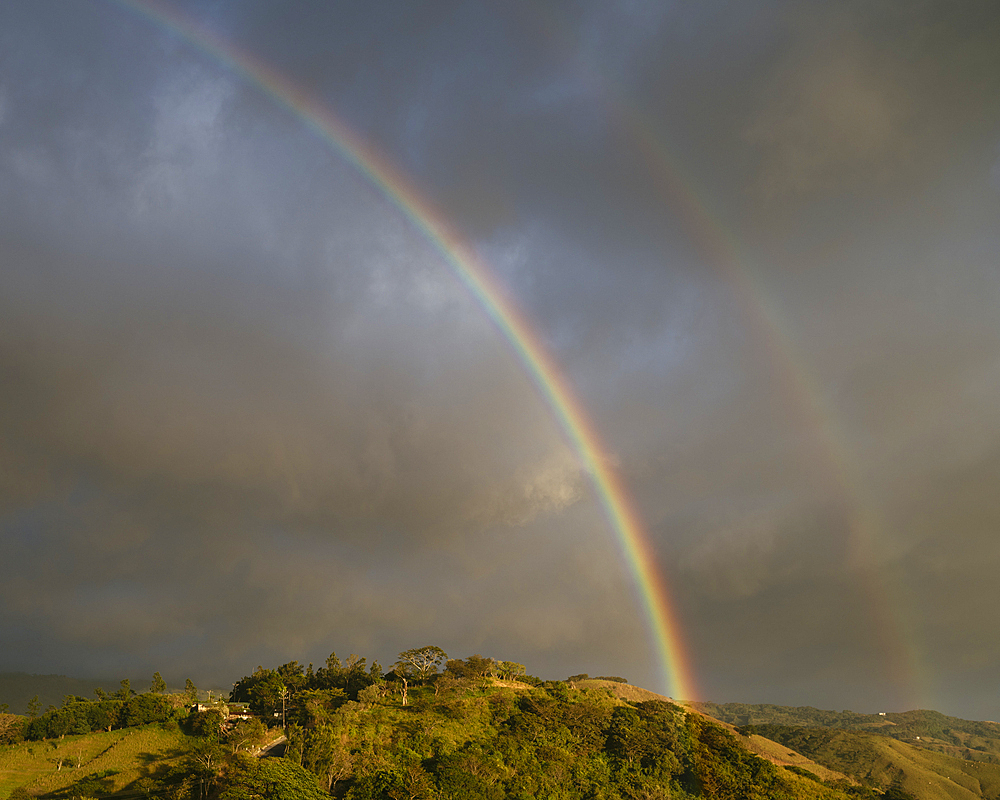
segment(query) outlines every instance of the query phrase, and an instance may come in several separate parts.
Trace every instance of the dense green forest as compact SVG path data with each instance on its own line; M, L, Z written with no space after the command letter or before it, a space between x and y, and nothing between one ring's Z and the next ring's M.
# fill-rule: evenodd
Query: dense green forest
M868 732L825 727L826 737L806 725L750 726L736 731L699 710L679 705L613 677L571 676L564 681L544 681L526 674L524 665L475 655L451 660L439 647L427 646L402 652L390 669L355 656L342 660L333 653L319 669L293 661L273 668L260 667L235 683L229 699L197 703L198 691L189 680L186 692L169 693L158 673L148 690L137 694L125 680L113 695L100 689L93 700L70 694L59 707L0 717L0 798L188 798L230 800L339 797L351 800L551 798L609 800L676 798L723 798L727 800L885 798L896 800L1000 796L1000 768L916 749Z

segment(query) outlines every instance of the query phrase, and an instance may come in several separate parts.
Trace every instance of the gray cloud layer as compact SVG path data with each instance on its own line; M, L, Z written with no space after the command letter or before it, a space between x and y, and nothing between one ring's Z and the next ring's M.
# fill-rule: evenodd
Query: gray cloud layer
M233 1L186 11L313 92L405 170L479 248L566 371L636 498L660 565L671 583L704 696L874 710L924 705L977 718L995 717L996 634L1000 351L998 16L991 3L945 4L529 4L508 10L472 3L300 6ZM17 1L0 10L0 538L3 668L88 674L145 670L225 684L264 662L322 659L333 649L390 659L402 648L434 641L455 655L481 652L524 661L536 674L619 673L653 686L658 674L629 575L576 458L515 355L440 257L398 209L285 109L190 44L115 4L66 3L56 12ZM735 280L718 254L736 251L743 275Z

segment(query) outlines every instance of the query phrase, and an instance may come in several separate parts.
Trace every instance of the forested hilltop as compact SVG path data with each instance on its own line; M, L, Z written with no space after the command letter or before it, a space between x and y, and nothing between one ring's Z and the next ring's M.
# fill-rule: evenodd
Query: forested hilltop
M318 776L323 790L354 800L382 798L658 798L675 797L766 798L840 798L848 794L780 768L749 752L737 737L718 724L663 699L622 700L614 690L625 683L620 677L591 680L584 674L562 681L545 681L526 675L523 665L478 656L451 660L437 647L424 647L402 653L391 671L383 676L379 664L352 657L343 663L333 654L319 671L292 662L272 670L260 668L236 684L232 699L246 701L258 714L275 716L283 703L288 739L285 759Z
M869 747L856 759L841 741L824 748L809 734L798 744L809 757L793 753L791 740L779 729L767 740L756 730L733 731L732 727L612 676L594 678L581 674L553 682L527 676L524 665L475 655L455 660L435 646L405 650L388 670L355 655L343 660L332 654L319 669L293 661L273 668L260 667L234 684L230 698L206 702L191 683L184 693L169 693L158 673L147 692L136 693L126 680L112 696L102 692L94 700L69 695L61 706L29 717L3 714L0 754L0 798L153 798L232 800L339 797L354 800L500 800L504 798L562 798L566 800L655 800L659 798L800 799L886 798L896 800L1000 796L1000 767L980 763L975 774L950 761L945 766L962 775L961 794L939 792L942 779L918 787L925 773L904 782L897 757Z

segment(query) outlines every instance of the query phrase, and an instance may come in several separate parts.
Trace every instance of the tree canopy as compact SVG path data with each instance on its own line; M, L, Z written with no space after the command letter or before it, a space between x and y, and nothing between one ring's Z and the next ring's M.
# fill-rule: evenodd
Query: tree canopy
M431 645L410 649L400 653L397 661L394 665L394 671L399 675L420 680L424 680L437 672L440 665L447 661L447 653L439 647Z

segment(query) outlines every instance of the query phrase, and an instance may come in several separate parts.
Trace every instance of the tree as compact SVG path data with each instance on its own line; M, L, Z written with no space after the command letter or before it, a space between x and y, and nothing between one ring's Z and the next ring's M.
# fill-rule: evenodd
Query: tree
M297 693L293 698L289 707L289 718L302 727L307 728L313 728L329 722L334 712L346 703L348 699L345 692L341 689L312 689Z
M211 738L200 738L193 743L189 750L189 757L199 766L206 770L210 770L218 764L225 756L225 750L218 741Z
M306 683L306 679L303 667L296 661L292 661L278 667L275 671L281 679L283 685L287 688L289 692L293 693L305 687Z
M510 661L504 661L496 663L494 670L499 678L507 680L513 680L526 673L526 667L522 664Z
M267 733L265 725L258 719L239 720L230 730L225 739L232 749L234 755L241 749L250 749L262 743Z
M185 692L189 703L193 705L197 702L197 693L198 691L195 685L189 677L185 683Z
M447 655L441 647L427 645L423 647L407 650L400 653L393 670L401 677L423 680L436 673L440 664L444 663L447 659Z
M225 721L221 711L214 709L201 712L192 712L188 718L190 729L193 735L209 740L218 741L222 735L223 725Z
M239 756L230 766L226 774L221 800L257 800L262 797L271 800L330 800L330 795L323 791L318 784L317 777L288 759L256 759Z
M167 687L166 683L159 672L155 672L150 689L150 693L161 694L166 693Z
M370 685L358 693L357 702L361 704L363 708L368 708L375 704L378 700L384 697L389 690L386 681L380 681Z
M467 679L458 677L452 672L446 671L437 677L433 682L434 694L435 697L449 692L467 683Z
M126 678L120 681L120 688L116 695L119 698L127 701L132 694L132 690L130 686L130 680Z
M465 660L459 659L451 659L446 662L445 673L446 674L459 679L473 677L472 672Z
M121 704L116 701L106 699L98 701L89 705L87 709L88 720L90 724L91 730L103 730L110 731L115 723L119 712Z
M466 664L470 673L470 677L485 678L490 672L495 662L493 658L488 657L484 657L478 654L474 654L466 659Z
M346 779L353 773L355 757L352 753L348 737L333 726L326 725L307 732L304 753L304 766L313 773L325 779L327 792L331 790L336 782Z
M34 719L38 716L40 705L39 697L36 693L28 703L28 714L30 719Z
M280 709L283 691L287 691L287 686L283 678L277 671L268 669L258 666L251 676L246 676L236 683L230 695L230 700L234 702L247 702L252 712L262 717L271 718L276 710Z

